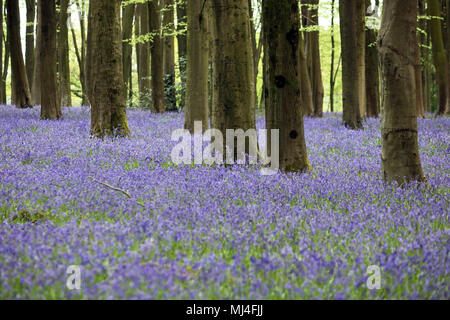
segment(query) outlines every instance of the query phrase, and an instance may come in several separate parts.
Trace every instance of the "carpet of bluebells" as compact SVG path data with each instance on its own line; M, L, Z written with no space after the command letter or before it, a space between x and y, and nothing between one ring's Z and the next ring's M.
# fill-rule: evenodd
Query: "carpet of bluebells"
M39 109L21 110L8 106L0 106L0 299L358 299L450 299L450 203L450 118L419 120L421 157L428 184L399 187L383 185L380 172L380 121L368 119L364 131L355 132L342 128L340 115L328 114L322 119L305 118L305 130L311 171L303 174L260 175L258 166L175 166L169 158L175 143L171 141L171 132L183 126L183 114L153 115L146 111L128 111L132 137L96 139L89 137L90 113L88 108L64 108L64 121L39 121ZM81 291L66 288L67 269L71 264L81 266ZM367 267L374 265L381 268L381 290L369 290ZM131 197L102 185L99 181L127 191ZM258 118L258 126L263 127L264 119Z

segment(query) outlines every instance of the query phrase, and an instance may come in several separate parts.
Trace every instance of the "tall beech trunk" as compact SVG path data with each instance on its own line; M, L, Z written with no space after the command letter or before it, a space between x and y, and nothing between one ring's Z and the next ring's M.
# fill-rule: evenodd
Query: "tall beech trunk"
M431 28L431 33L433 57L436 73L436 78L438 89L438 108L436 114L438 116L444 115L450 112L450 100L449 75L447 55L444 45L443 35L441 25L441 20L436 17L441 17L440 8L441 0L428 0L428 5L429 15L433 17L430 22Z
M176 4L177 12L177 33L178 55L178 63L180 74L180 81L185 84L186 80L186 75L185 77L186 69L187 45L186 27L187 21L186 0L178 0ZM180 109L185 107L185 96L186 95L182 94L180 104Z
M194 132L194 121L202 121L203 131L209 127L208 102L208 87L209 65L209 51L208 26L208 16L206 11L203 11L202 3L195 0L187 0L187 21L188 25L187 42L187 65L186 96L185 128L192 133Z
M340 0L340 20L342 55L343 118L343 123L347 128L355 130L363 128L362 120L365 110L365 48L366 44L365 39L365 0Z
M212 0L212 5L214 48L213 59L213 97L212 126L225 134L227 129L241 129L245 131L255 127L254 88L254 76L250 29L250 24L248 0ZM235 157L237 147L235 143Z
M269 57L265 61L269 63L267 71L268 94L266 98L266 126L267 130L280 129L279 136L280 167L286 171L304 171L308 169L308 164L302 113L301 109L300 76L298 72L300 60L299 43L299 32L300 22L298 0L263 0L264 38L268 48Z
M11 56L12 84L12 95L14 104L19 108L28 108L32 107L31 101L31 97L26 70L23 57L21 40L20 35L20 16L18 0L6 0L7 20L8 44L10 48Z
M32 88L35 56L35 45L34 32L36 13L36 0L26 0L26 18L27 22L26 29L26 38L25 61L27 76L30 88Z
M69 49L69 44L68 19L69 0L60 0L59 26L60 26L58 34L58 53L59 57L58 62L58 70L60 78L59 85L59 89L61 97L61 104L64 106L72 106L71 91L71 79L70 72Z
M125 93L125 88L123 80L122 51L122 37L120 16L121 0L98 1L96 0L91 0L90 5L89 34L91 47L88 59L92 69L90 77L91 125L91 133L99 138L107 135L125 136L130 134L126 114Z
M39 5L37 8L36 38L35 56L36 58L34 63L33 78L33 85L31 89L31 96L33 105L41 105L41 80L40 82L41 74L41 62L40 55L42 43L42 36L40 28L40 21L41 17L39 11Z
M367 117L378 117L380 109L380 95L379 64L377 44L377 30L373 28L366 28L365 34L366 36L366 44L365 67L366 89L366 95ZM366 6L368 9L371 4L371 0L366 0ZM368 12L366 13L369 15L372 13Z
M314 116L314 108L313 93L308 68L304 41L302 32L299 35L299 53L300 61L299 59L300 77L301 79L300 84L302 100L301 104L304 117L305 116Z
M163 45L161 37L161 24L160 5L157 0L153 0L148 3L149 28L149 32L153 34L153 39L150 46L151 57L152 99L153 104L152 111L156 113L163 113L166 111L164 90L164 79L163 56Z
M140 106L149 105L149 99L151 91L150 56L150 44L147 42L143 43L138 43L136 46L138 81ZM149 29L148 10L146 4L137 4L136 26L135 27L137 35L144 35L149 33Z
M174 38L173 34L175 30L174 21L174 0L164 0L165 7L163 13L163 26L164 34L163 41L164 39L163 46L164 80L166 96L166 107L167 111L177 111L176 95L175 84L175 57Z
M415 62L417 38L416 34L417 24L417 1L391 0L384 2L382 23L378 41L382 71L384 102L384 110L382 118L382 173L386 182L396 181L400 185L412 180L424 181L424 177L418 149L418 132L416 112L416 101Z
M132 76L131 78L132 70L132 44L128 42L132 37L133 28L133 24L135 9L135 4L130 4L122 8L122 22L123 56L123 75L125 86L129 91L129 96L132 91Z
M41 34L41 48L39 58L41 66L46 66L42 68L40 73L41 91L41 111L40 118L46 120L62 118L61 106L58 98L57 77L56 63L57 61L56 40L57 34L57 26L56 5L55 0L38 0L39 12L40 16L39 21L40 21L39 26Z
M4 81L3 80L3 51L4 32L3 27L3 0L0 0L0 104L6 104L6 85Z
M309 4L309 10L307 22L307 26L315 27L312 31L308 31L306 39L307 40L306 51L307 59L309 66L309 72L312 89L313 102L314 108L314 116L318 117L322 117L323 113L323 108L324 90L322 76L320 56L319 35L319 16L318 14L319 0L308 0L303 2Z

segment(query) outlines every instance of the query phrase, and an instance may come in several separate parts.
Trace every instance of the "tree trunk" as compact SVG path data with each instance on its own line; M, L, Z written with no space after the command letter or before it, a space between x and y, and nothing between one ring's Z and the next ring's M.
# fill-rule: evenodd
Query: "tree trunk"
M417 38L416 34L417 24L417 5L416 1L391 0L384 3L382 24L378 41L381 62L382 76L384 87L383 93L385 102L382 123L382 171L385 181L390 182L395 181L401 185L408 181L415 180L424 181L424 175L422 170L418 147L418 134L416 110L415 59Z
M36 12L36 0L26 0L26 16L27 20L26 31L26 44L25 57L25 61L27 76L30 88L32 88L35 56L35 45L34 32Z
M208 21L208 17L207 12L203 11L202 3L195 0L187 0L187 20L188 24L187 45L187 59L186 100L185 123L185 128L194 134L194 121L202 121L203 132L209 127L208 106L208 87L209 65L209 56Z
M140 103L141 107L145 106L150 104L151 85L150 62L150 44L147 42L143 43L138 43L136 47L138 66L138 76L139 98ZM145 35L149 33L149 29L148 10L146 4L137 4L136 30L139 35Z
M18 0L6 0L7 16L7 21L8 43L11 54L11 66L13 83L12 84L12 89L15 105L19 108L28 108L32 107L31 100L31 96L26 71L23 57L21 40L20 37L20 16Z
M59 16L60 22L60 29L58 35L58 45L59 59L58 70L60 78L60 83L61 104L64 106L72 106L71 91L70 62L69 61L69 44L68 23L68 18L69 0L60 0L60 12Z
M310 74L312 88L314 111L314 116L319 117L323 117L323 106L324 90L322 76L320 56L319 35L319 16L318 14L319 0L309 0L310 8L310 19L308 25L314 27L314 29L308 33L308 51L306 52L307 58L311 63L309 72Z
M36 38L35 57L36 57L34 65L33 76L33 85L31 89L32 105L41 105L41 80L40 82L41 74L41 61L40 56L41 48L42 36L40 28L40 21L41 17L39 11L39 5L37 8Z
M178 55L178 63L180 74L180 80L183 85L187 84L186 83L186 62L187 50L186 25L187 21L186 4L186 0L178 0L176 5L177 9L177 33ZM182 92L180 102L180 109L185 108L185 95Z
M166 107L167 111L177 111L176 95L175 84L175 59L174 42L174 38L173 34L175 30L174 23L174 0L164 0L165 6L163 13L163 34L164 44L163 46L164 80L166 96L165 95L166 103Z
M301 106L300 77L299 71L300 56L298 48L299 44L299 31L300 25L298 0L263 0L263 11L265 43L268 47L268 57L265 61L269 63L267 70L268 76L267 82L266 113L266 126L267 130L280 129L279 137L280 167L286 171L304 171L308 169L308 164Z
M89 60L92 69L90 83L91 117L91 133L98 137L102 137L106 135L125 136L129 135L129 130L126 113L125 94L125 88L123 80L122 51L122 37L120 16L121 0L100 1L92 0L90 2L89 34L91 47Z
M447 57L447 53L445 49L441 25L441 20L436 17L441 17L440 8L440 0L428 0L429 15L433 17L430 22L431 28L433 58L436 71L436 77L438 89L438 109L436 113L437 116L442 116L450 112L449 78L449 74Z
M313 93L308 68L304 41L302 32L299 35L299 53L300 57L299 64L301 81L300 82L301 94L302 102L301 104L304 117L305 116L314 116L314 108Z
M4 39L3 32L3 0L0 0L0 104L6 104L6 96L5 98L6 92L6 88L5 84L3 80L3 43Z
M130 4L122 8L122 28L123 32L122 36L123 42L123 75L125 86L129 91L133 91L130 89L132 86L132 76L131 78L132 70L132 45L128 41L132 38L133 24L134 15L135 9L135 4Z
M151 58L152 95L153 109L152 111L156 113L164 113L166 110L165 104L164 85L163 51L163 45L161 37L161 24L160 5L157 0L154 0L148 3L149 27L149 32L153 34L152 42L150 46Z
M241 129L245 131L255 128L254 87L254 76L250 29L250 22L248 4L248 0L213 0L212 5L214 48L213 61L213 95L212 126L224 133L229 129ZM235 158L237 156L235 147Z
M58 98L56 65L57 57L56 47L57 27L56 7L55 0L38 0L40 18L39 19L39 26L41 34L41 47L39 59L41 65L46 67L42 68L40 73L41 91L41 119L47 120L52 119L58 119L62 117L60 102Z
M343 115L343 123L347 128L355 130L363 128L362 119L365 108L365 36L365 0L340 0L340 7L339 7L341 23L340 22L341 35L342 57Z
M366 95L367 117L378 117L380 108L380 94L379 89L380 85L379 76L379 64L377 44L377 30L373 28L367 27L365 32L366 38L365 72L366 84ZM366 6L368 9L371 4L371 0L366 0ZM372 13L367 12L368 16Z

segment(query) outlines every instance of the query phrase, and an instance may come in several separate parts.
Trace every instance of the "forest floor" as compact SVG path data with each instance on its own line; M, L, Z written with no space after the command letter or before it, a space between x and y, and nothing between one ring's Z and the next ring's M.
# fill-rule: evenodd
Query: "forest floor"
M305 131L311 171L304 174L261 176L256 166L175 166L170 160L172 148L171 132L183 125L183 114L153 115L146 111L128 111L132 138L95 140L89 136L90 112L85 108L63 108L64 121L39 121L39 109L19 110L9 106L0 106L0 298L143 299L189 298L198 299L291 299L450 298L450 222L450 118L419 120L421 157L428 184L401 188L383 185L380 171L380 121L373 119L366 120L364 131L350 131L342 128L340 114L328 114L322 119L305 119ZM67 269L71 264L81 266L81 290L70 290L66 287ZM379 266L382 288L370 290L367 285L369 266ZM127 193L111 189L104 184L121 189ZM259 127L263 126L263 118L258 118Z

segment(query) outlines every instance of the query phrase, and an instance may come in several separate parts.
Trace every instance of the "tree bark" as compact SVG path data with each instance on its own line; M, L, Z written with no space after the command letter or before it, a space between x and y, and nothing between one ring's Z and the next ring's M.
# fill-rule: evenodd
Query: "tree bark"
M29 87L32 88L35 56L35 47L34 30L36 14L36 0L26 0L26 16L27 20L26 31L26 43L25 58L25 62Z
M6 104L6 96L5 98L6 92L6 85L3 79L3 43L4 39L3 20L3 0L0 0L0 104Z
M144 43L138 43L136 46L138 69L138 75L139 99L141 107L151 104L149 98L151 93L150 54L150 44L147 42ZM149 33L149 27L148 10L146 4L137 4L136 28L138 35L145 35ZM151 107L151 108L154 113L153 106Z
M212 0L212 6L214 47L213 52L213 96L212 127L224 133L229 129L239 129L246 130L255 128L254 87L254 76L250 29L249 9L247 0Z
M302 32L299 35L299 51L300 57L299 64L301 79L300 84L302 100L301 104L304 116L314 116L314 107L313 94L310 76L309 74L304 41Z
M58 35L58 48L59 58L58 71L60 76L59 89L61 96L61 104L64 106L72 106L71 91L71 79L70 72L69 49L68 19L69 0L60 0L60 6L59 23L60 27Z
M123 80L122 51L122 37L120 16L121 0L98 1L96 0L90 0L90 13L89 26L91 50L88 58L92 70L90 82L91 120L91 133L98 137L102 137L106 135L123 136L129 135L129 130L126 113L125 94L125 88Z
M208 26L208 17L207 12L203 10L202 2L194 0L187 0L187 21L188 25L187 44L187 63L186 96L185 123L185 128L194 134L194 121L201 121L204 132L209 126L208 103L208 87L209 65L209 51Z
M366 95L367 117L378 117L380 108L380 94L379 89L380 85L379 74L379 64L377 44L377 29L367 27L365 32L366 34L366 44L365 67L366 89ZM366 0L366 9L371 5L371 0ZM367 14L370 15L369 11Z
M269 64L267 69L268 77L267 81L266 112L266 126L267 130L280 129L279 149L280 155L280 167L288 172L295 171L304 171L308 169L308 164L301 106L301 101L299 65L300 61L299 42L299 34L300 22L298 0L263 0L264 35L267 46L268 57L265 61Z
M417 38L416 34L417 24L417 5L416 1L391 0L384 2L382 24L378 41L381 62L382 76L384 84L384 109L382 121L382 172L386 182L396 181L400 185L413 180L424 181L424 175L422 170L418 147L418 134L416 110L416 101L415 62Z
M152 33L153 37L150 47L151 57L152 96L153 108L152 112L159 113L164 113L166 110L165 104L164 85L163 51L163 45L161 37L161 24L160 5L157 0L154 0L148 3L149 27L149 32Z
M186 4L186 0L178 0L177 5L177 33L178 55L178 63L180 74L180 81L184 84L186 84L186 70L187 42L186 29L187 19ZM180 109L185 107L185 94L181 94Z
M122 28L123 32L122 36L123 42L123 75L125 86L131 92L132 82L131 72L132 66L132 45L128 41L132 38L133 24L135 9L135 4L130 4L122 8Z
M40 18L39 19L39 26L41 34L41 48L39 58L41 66L46 66L42 68L40 73L41 91L41 119L45 120L58 119L62 117L60 102L58 98L57 77L56 65L57 57L56 46L57 28L56 5L55 0L38 0Z
M177 106L175 84L175 62L174 39L173 35L175 30L174 21L174 0L164 0L165 7L163 14L163 28L164 32L163 38L164 42L163 47L164 79L165 88L166 96L165 95L166 103L166 111L178 111Z
M341 31L342 61L343 111L343 123L347 128L355 130L363 128L362 120L365 110L365 32L364 28L365 22L365 0L340 0L340 9L339 7L341 21L340 26Z
M441 20L436 17L441 17L440 8L440 0L428 0L428 5L429 15L432 16L430 23L431 27L431 33L433 57L436 73L436 78L438 89L438 108L435 116L442 116L450 112L450 100L449 75L447 55L444 45L443 35L441 25Z
M34 65L33 76L33 85L31 89L32 105L41 105L41 80L40 82L41 74L41 61L40 57L42 37L40 26L41 22L40 21L41 17L39 12L40 10L38 5L37 10L36 36L35 58L36 57Z
M20 37L20 16L18 0L6 0L7 16L7 21L8 43L11 54L11 66L13 83L12 84L12 88L14 104L19 108L32 108L31 97L26 70L23 57L21 40Z

